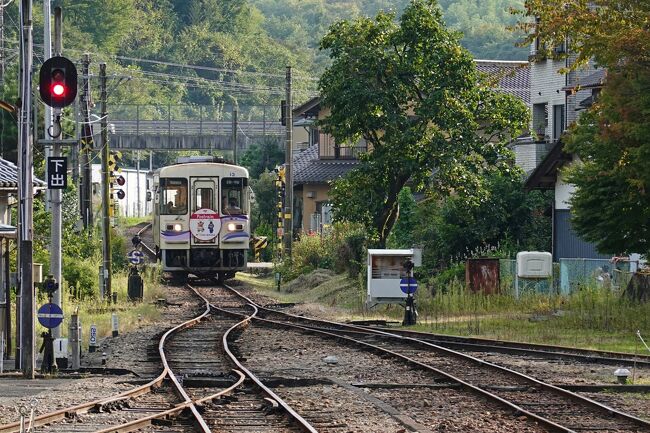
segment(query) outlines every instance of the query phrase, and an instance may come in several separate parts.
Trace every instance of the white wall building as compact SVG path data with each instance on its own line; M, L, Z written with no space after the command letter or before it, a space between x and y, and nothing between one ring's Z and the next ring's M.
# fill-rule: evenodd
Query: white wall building
M142 170L138 173L137 169L122 169L119 174L125 178L125 184L121 187L114 185L114 189L122 189L125 193L125 198L117 201L118 205L117 210L118 215L130 217L143 217L152 213L152 201L147 201L147 193L149 186L147 176L148 170ZM94 202L101 202L101 164L92 164L92 177Z

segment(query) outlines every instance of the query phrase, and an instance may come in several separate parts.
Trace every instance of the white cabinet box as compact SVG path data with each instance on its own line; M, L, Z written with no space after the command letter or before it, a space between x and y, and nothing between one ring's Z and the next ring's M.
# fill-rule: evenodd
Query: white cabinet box
M540 279L552 277L552 255L548 252L525 251L517 253L516 262L517 260L517 275L519 278Z
M378 304L404 303L407 296L400 288L400 280L408 275L403 263L407 260L412 260L417 267L421 261L421 251L415 251L411 249L368 249L367 276L367 305L369 308Z

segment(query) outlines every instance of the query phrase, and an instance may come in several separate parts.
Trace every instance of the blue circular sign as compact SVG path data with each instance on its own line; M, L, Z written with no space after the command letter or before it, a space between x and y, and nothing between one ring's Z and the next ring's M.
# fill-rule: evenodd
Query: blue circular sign
M132 264L139 264L143 261L144 257L144 255L141 251L137 250L133 250L128 253L127 257Z
M51 329L56 327L60 325L64 317L62 309L58 305L51 303L47 303L42 306L38 309L37 316L39 323L46 328Z
M412 294L416 292L418 286L417 282L414 277L405 277L400 280L400 288L403 293L408 294Z

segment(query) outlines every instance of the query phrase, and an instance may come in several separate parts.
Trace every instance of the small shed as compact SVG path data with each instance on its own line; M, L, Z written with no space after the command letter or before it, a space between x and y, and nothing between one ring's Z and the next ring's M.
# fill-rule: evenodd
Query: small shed
M368 249L367 274L367 298L366 305L370 308L379 304L405 303L407 296L400 288L400 279L410 276L410 272L405 269L404 264L406 260L412 260L417 266L420 260L418 252L413 249Z

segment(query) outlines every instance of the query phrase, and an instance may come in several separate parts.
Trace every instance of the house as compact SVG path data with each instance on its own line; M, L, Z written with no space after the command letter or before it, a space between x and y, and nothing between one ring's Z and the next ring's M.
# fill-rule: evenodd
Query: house
M318 130L315 126L315 121L327 117L329 110L321 105L320 98L315 97L293 109L295 151L293 158L294 210L294 232L319 232L331 222L331 206L329 202L330 182L344 176L357 165L359 155L367 151L367 145L363 140L353 146L342 146L336 143L330 135ZM519 98L528 105L530 98L529 64L525 61L474 60L478 70L498 80L497 89Z
M532 63L530 67L531 90L532 136L518 143L523 149L518 153L524 161L528 175L525 185L525 189L549 189L554 191L554 199L552 205L552 252L554 261L564 258L584 258L589 259L610 258L598 253L594 245L580 238L572 229L570 218L570 198L575 190L574 186L562 179L561 168L577 160L577 156L566 153L561 137L568 125L576 121L581 111L591 106L603 87L606 77L606 70L597 68L591 61L586 67L564 74L557 72L562 68L567 68L576 60L576 55L570 55L564 60L547 59ZM531 47L531 56L535 55L538 48L534 42ZM554 50L559 53L565 52L562 46ZM541 159L533 164L532 159L537 160L542 155Z
M16 165L11 162L4 159L0 158L0 339L4 341L6 349L4 353L5 358L8 358L11 352L11 339L7 338L11 333L11 319L10 296L11 282L9 270L10 268L10 243L16 239L16 227L12 225L10 207L16 204L16 199L18 191L18 169ZM46 187L45 182L33 177L33 190L35 194Z

